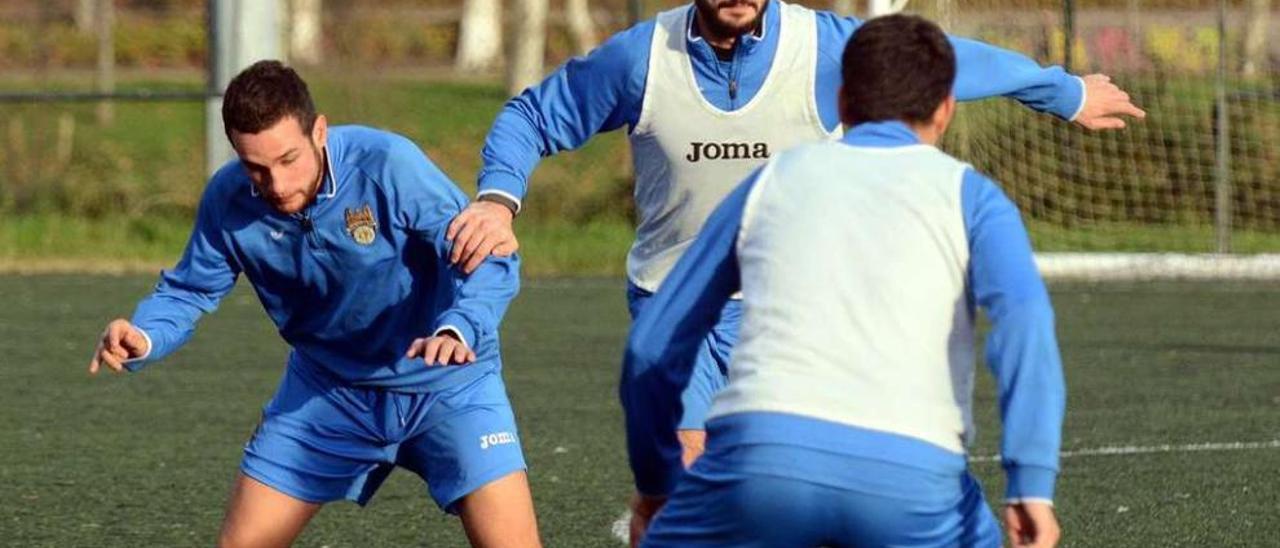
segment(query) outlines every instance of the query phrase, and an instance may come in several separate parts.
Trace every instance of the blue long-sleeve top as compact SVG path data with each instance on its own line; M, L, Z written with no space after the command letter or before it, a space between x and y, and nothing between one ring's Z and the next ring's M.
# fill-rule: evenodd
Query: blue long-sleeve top
M153 293L139 304L131 320L152 342L148 355L127 365L132 371L170 354L191 338L199 317L214 311L242 273L249 279L265 310L302 365L320 369L351 385L381 387L403 391L429 391L457 384L499 367L498 326L508 304L518 290L518 257L490 257L468 277L448 263L450 244L444 237L449 222L467 203L466 197L411 141L395 134L357 126L331 127L327 137L325 175L316 200L297 216L279 213L258 196L240 161L229 162L212 177L202 197L193 231L183 256L174 268L163 273ZM464 367L426 366L423 360L403 357L413 339L451 330L477 354L477 363Z
M1050 299L1034 263L1030 242L1016 207L991 180L970 168L964 172L961 184L961 210L970 254L965 291L968 300L984 310L993 325L986 342L986 361L997 381L1002 426L1001 455L1008 479L1006 494L1009 500L1052 500L1057 469L1065 394ZM668 495L682 473L680 446L674 434L681 414L679 393L689 381L698 344L715 323L721 307L741 286L737 242L748 197L761 172L757 170L727 197L632 326L626 349L620 395L624 405L630 459L638 490L651 495ZM843 143L863 147L894 147L918 144L918 137L901 122L859 124L843 137ZM863 438L842 444L821 436L824 451L839 447L864 454L883 454L903 445L900 438L862 429L846 429L844 435ZM945 452L919 451L918 445L902 458L926 458L939 463L947 460ZM801 434L804 424L792 430L796 443L808 443ZM778 470L782 474L800 474L803 466Z
M655 20L647 20L615 35L587 55L571 59L537 85L528 88L505 105L486 137L478 183L479 194L499 193L519 203L527 193L528 178L542 157L578 148L595 134L637 124L645 92ZM1057 66L1044 68L1028 57L973 40L952 37L958 65L953 94L962 101L1001 96L1011 97L1034 109L1073 120L1084 103L1084 83ZM697 35L696 24L691 26L685 42L697 82L706 100L723 111L733 111L747 104L760 88L768 74L777 46L780 18L778 1L769 1L765 9L763 33L742 35L729 61L721 61L712 47ZM817 71L814 93L822 121L829 131L840 125L836 94L841 82L841 60L846 43L863 21L819 10L816 14L818 40Z

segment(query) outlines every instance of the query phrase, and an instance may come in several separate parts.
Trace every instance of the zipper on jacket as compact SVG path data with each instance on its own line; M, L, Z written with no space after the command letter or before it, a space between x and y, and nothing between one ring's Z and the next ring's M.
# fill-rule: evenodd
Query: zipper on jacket
M730 101L730 110L736 110L738 106L737 100L739 84L738 83L741 61L742 44L738 43L734 47L732 59L730 67L728 89Z
M314 223L311 217L310 205L304 211L293 215L299 224L301 231L308 242L314 246L318 245L318 237L315 233L315 228Z

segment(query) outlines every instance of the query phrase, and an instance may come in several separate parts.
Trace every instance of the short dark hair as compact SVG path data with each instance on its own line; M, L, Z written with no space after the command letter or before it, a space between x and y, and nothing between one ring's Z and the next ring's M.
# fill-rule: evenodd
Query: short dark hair
M956 67L954 50L942 30L932 22L914 15L895 14L871 19L855 32L845 47L842 60L843 94L844 111L841 115L842 121L849 125L886 120L899 120L911 123L927 122L950 93L955 79Z
M225 130L229 138L232 131L251 134L260 132L291 116L297 119L304 133L308 134L312 131L317 115L314 104L306 84L293 69L276 60L264 60L255 63L241 72L231 80L224 95L222 113Z

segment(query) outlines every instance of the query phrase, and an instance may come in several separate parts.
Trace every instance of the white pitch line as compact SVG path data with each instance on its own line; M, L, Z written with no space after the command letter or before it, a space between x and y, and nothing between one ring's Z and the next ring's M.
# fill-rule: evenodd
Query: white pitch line
M1163 453L1233 451L1267 449L1280 449L1280 439L1263 442L1213 442L1175 445L1170 444L1147 446L1109 446L1063 451L1059 454L1061 458L1067 458L1097 456L1118 456ZM1000 462L1000 455L990 455L986 456L974 456L969 458L969 462Z

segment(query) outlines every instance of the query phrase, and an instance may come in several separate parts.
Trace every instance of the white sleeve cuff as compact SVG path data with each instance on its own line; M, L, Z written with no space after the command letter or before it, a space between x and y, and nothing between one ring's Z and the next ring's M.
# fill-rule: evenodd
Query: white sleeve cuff
M146 331L139 328L138 330L141 334L146 342L147 350L142 356L128 359L121 362L124 364L139 362L147 360L154 348L152 341Z
M1018 497L1016 498L1009 498L1005 500L1005 504L1009 505L1011 504L1034 503L1044 504L1053 507L1054 505L1052 500L1050 499L1034 497Z
M439 336L446 332L452 333L469 351L471 347L460 329L452 325L443 325L435 330L432 336Z
M490 194L501 196L513 202L516 207L516 213L519 213L522 209L522 201L517 197L507 192L497 189L489 189L478 192L476 196L478 197Z

